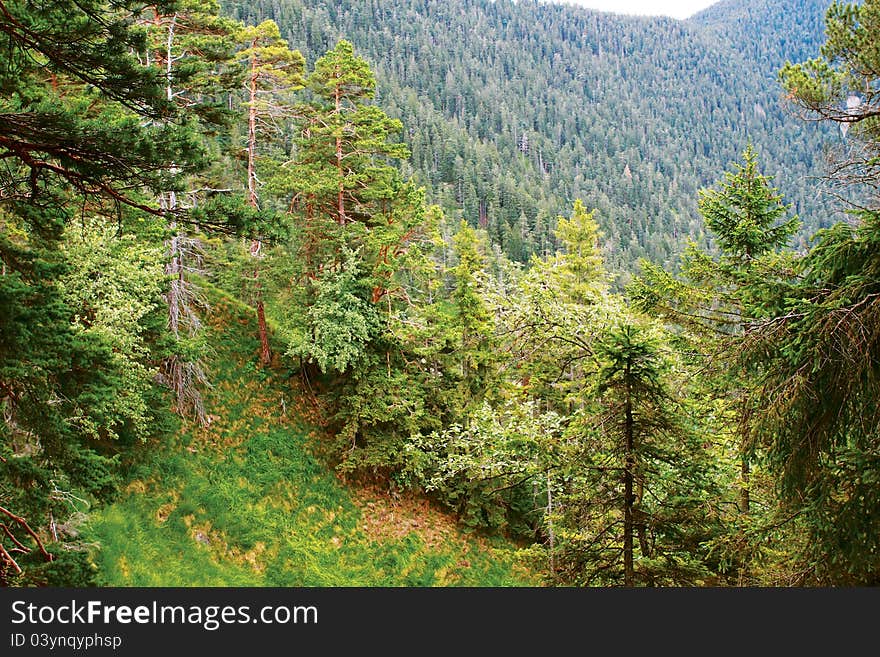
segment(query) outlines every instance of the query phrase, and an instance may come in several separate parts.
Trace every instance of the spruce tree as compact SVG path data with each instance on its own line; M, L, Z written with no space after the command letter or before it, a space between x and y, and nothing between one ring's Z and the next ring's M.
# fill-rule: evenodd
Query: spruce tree
M792 551L799 583L862 585L880 582L880 503L876 483L880 467L880 297L880 221L876 189L880 175L876 157L880 147L877 82L880 78L880 1L867 0L863 3L833 3L827 14L827 39L816 59L784 66L779 75L792 103L810 119L848 124L847 138L857 145L834 165L830 178L843 197L859 200L856 206L844 204L851 217L817 233L812 247L787 281L760 287L766 316L754 326L744 360L759 383L754 398L764 410L757 428L781 494L781 513L803 535ZM849 96L858 98L859 103L847 103Z

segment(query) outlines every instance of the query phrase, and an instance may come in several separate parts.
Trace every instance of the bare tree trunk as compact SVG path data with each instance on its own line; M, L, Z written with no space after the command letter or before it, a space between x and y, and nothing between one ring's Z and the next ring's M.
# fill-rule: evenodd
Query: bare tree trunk
M740 483L741 483L739 499L739 511L743 514L750 514L750 492L749 488L750 480L750 462L748 456L743 452L741 455L741 464Z
M644 480L640 477L637 485L637 489L634 512L634 518L641 554L649 558L651 554L651 546L648 539L647 524L648 514L644 512L642 505L644 494ZM649 575L647 585L653 587L655 583L652 575Z
M547 508L548 522L548 530L550 553L550 568L551 574L555 575L555 533L552 520L553 506L552 490L551 485L550 473L548 471L547 476L547 488L548 504Z
M202 327L196 311L196 306L203 303L198 298L196 290L187 279L186 272L190 269L196 269L200 257L198 240L188 237L178 230L167 243L169 251L169 260L165 270L170 279L166 300L168 305L168 327L175 339L179 340L183 328L189 337L195 336ZM176 411L182 415L193 415L201 426L206 426L208 422L199 386L208 384L207 377L200 362L183 360L178 354L172 354L163 364L162 382L169 386L174 394ZM165 202L172 206L176 203L175 195L171 192ZM195 261L196 268L187 263L190 257ZM176 223L171 223L172 231L177 229Z
M199 331L201 325L194 308L201 303L196 291L187 279L186 272L197 270L189 262L190 256L196 264L200 257L198 240L188 237L178 226L174 216L178 208L178 200L175 192L169 191L159 195L160 205L170 216L169 227L173 235L166 243L168 250L168 260L164 270L169 276L169 287L165 297L168 308L168 327L175 340L179 340L183 328L190 338ZM208 421L198 386L209 383L200 361L184 361L180 355L175 353L165 359L158 380L172 390L176 412L183 416L192 414L203 427ZM174 14L169 22L165 45L164 60L166 92L166 99L174 102L174 47L178 15ZM179 171L172 162L170 171L173 175Z
M257 110L256 106L257 86L256 56L251 56L251 71L249 79L249 99L248 122L247 155L247 195L248 203L255 209L258 205L256 187L255 156L256 144L256 130ZM251 45L252 50L258 44L254 41Z

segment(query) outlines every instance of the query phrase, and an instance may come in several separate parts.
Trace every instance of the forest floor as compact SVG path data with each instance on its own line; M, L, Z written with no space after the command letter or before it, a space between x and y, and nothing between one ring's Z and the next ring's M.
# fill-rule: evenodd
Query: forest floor
M95 545L100 584L110 586L537 586L541 583L517 558L517 546L499 537L488 537L463 529L454 518L421 497L345 483L316 455L315 442L321 440L320 409L286 368L276 363L266 368L259 366L256 321L249 307L213 289L207 325L212 352L205 361L212 386L204 394L210 424L205 428L189 425L171 438L139 448L140 459L130 467L123 493L116 502L94 512L85 531Z

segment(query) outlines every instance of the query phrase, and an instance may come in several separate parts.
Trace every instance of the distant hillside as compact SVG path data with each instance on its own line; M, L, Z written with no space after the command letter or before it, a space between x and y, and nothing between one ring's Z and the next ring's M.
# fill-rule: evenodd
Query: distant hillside
M340 0L332 4L300 0L226 0L226 9L235 17L251 21L274 18L291 44L313 61L340 37L348 38L375 67L380 85L378 103L404 122L413 157L405 169L428 187L430 199L487 230L494 241L516 260L554 248L551 233L557 214L568 214L575 197L597 209L610 267L629 270L639 256L670 262L687 237L704 240L702 224L696 211L698 189L714 182L752 139L764 166L807 224L800 240L830 221L811 177L821 174L822 140L840 138L832 131L803 123L782 109L775 74L784 59L800 59L813 53L822 37L822 18L829 0L723 2L689 20L626 17L528 0Z
M761 65L762 70L773 74L787 59L794 62L815 57L824 40L824 14L831 3L827 0L798 0L787 2L776 0L722 0L692 17L689 21L711 30L728 40L731 46L752 61Z

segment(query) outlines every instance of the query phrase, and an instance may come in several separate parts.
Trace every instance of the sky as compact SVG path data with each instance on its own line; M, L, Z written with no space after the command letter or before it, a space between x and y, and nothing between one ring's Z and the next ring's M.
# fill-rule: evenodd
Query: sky
M619 13L645 15L663 15L678 18L687 18L718 1L716 0L557 0L557 1L580 5L594 9Z

